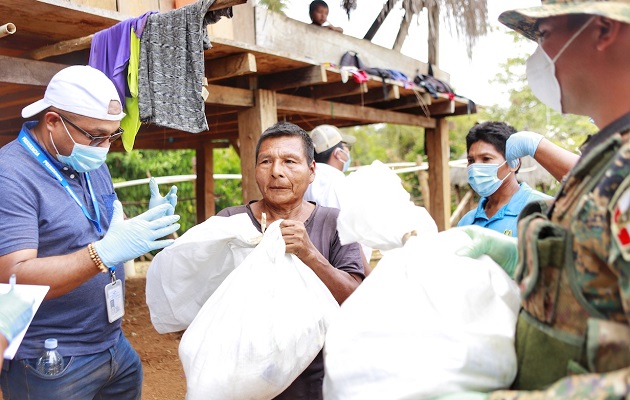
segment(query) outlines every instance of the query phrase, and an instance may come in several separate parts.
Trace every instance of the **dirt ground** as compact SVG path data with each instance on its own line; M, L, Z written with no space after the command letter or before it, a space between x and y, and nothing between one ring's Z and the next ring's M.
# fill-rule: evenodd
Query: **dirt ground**
M140 356L143 365L144 375L143 391L142 400L176 400L185 398L186 388L186 379L178 355L178 347L182 333L158 334L151 324L148 307L146 303L145 292L146 282L143 271L144 265L136 265L138 276L126 278L125 314L122 326L125 334Z
M126 277L125 313L122 326L124 333L140 356L143 365L144 375L142 400L179 400L185 398L186 388L186 382L184 372L178 356L178 347L183 332L167 334L158 334L151 323L145 295L146 281L145 277L149 262L135 262L136 275ZM373 267L380 258L380 254L371 263ZM0 400L2 400L2 395L0 391Z

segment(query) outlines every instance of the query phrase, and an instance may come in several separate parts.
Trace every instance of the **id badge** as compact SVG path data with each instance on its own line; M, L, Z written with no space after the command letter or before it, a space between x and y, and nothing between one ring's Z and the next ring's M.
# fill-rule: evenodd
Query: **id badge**
M107 307L108 319L110 323L111 323L121 318L124 314L124 307L123 286L121 280L118 279L113 282L106 285L105 288L105 294Z

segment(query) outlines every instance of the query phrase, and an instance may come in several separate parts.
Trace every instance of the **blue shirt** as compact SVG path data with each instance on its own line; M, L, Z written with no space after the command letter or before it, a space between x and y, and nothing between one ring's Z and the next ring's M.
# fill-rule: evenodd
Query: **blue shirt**
M87 219L78 205L55 178L48 173L39 161L15 139L0 149L0 187L2 191L2 206L0 212L0 256L21 250L36 249L38 258L69 254L86 248L88 244L101 238L93 223ZM16 359L40 357L46 338L58 338L58 350L64 356L93 354L105 350L115 344L121 333L121 319L109 324L107 315L104 288L112 280L109 274L98 273L80 286L63 295L43 302L35 316L16 355ZM100 211L100 222L103 232L107 231L113 212L113 202L116 197L108 168L105 164L98 169L89 173ZM85 174L77 172L57 161L55 157L41 148L68 182L71 188L82 201L93 219L96 215L87 187ZM37 142L28 129L34 128L35 122L26 122L21 129L33 142ZM116 277L124 281L124 269L121 264L116 266Z
M520 188L512 197L509 202L500 209L492 218L488 218L485 211L485 206L488 200L487 196L481 199L476 210L471 210L462 217L457 226L475 225L491 229L509 236L517 237L517 230L518 216L527 203L534 201L552 199L552 197L541 192L534 190L524 182L519 184Z

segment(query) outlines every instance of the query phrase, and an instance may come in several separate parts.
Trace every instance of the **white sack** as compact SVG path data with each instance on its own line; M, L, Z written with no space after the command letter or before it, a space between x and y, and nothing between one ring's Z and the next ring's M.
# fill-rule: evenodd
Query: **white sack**
M403 248L387 252L372 273L342 305L338 316L331 325L326 338L324 396L325 400L371 400L419 399L467 390L486 391L508 387L514 378L517 370L514 342L515 326L520 303L518 287L503 270L486 256L478 260L453 255L454 251L471 240L465 233L456 231L447 231L430 238L411 237Z
M270 399L283 392L313 360L322 348L330 318L339 311L339 306L328 289L313 271L292 254L285 254L285 244L279 228L280 221L276 221L267 228L262 241L236 270L230 274L205 304L183 336L179 348L179 353L187 379L187 399L219 400L230 399Z
M385 250L403 247L403 235L414 230L420 235L437 234L437 225L425 208L416 206L411 202L409 194L403 187L397 174L379 161L374 161L370 166L362 167L346 177L343 187L337 188L340 205L340 213L338 218L337 227L341 243L345 244L356 242L381 250Z
M149 308L152 324L159 333L179 331L186 329L210 296L223 281L245 258L262 238L262 234L255 228L247 214L243 213L228 217L214 216L190 229L169 246L158 253L151 263L147 273L146 284L146 300Z

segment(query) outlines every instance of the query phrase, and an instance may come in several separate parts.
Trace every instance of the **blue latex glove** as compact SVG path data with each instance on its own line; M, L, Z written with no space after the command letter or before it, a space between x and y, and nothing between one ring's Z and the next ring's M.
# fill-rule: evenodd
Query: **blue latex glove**
M521 131L513 134L509 137L506 143L506 160L511 168L516 168L518 165L518 159L522 157L529 156L533 157L541 140L543 139L543 136L537 133L528 131Z
M21 297L12 288L8 293L0 295L0 333L6 338L8 343L11 343L15 336L25 328L32 316L32 307L33 301L27 301Z
M149 183L150 188L150 192L149 209L151 209L162 204L171 204L173 208L168 215L173 215L177 202L177 186L173 185L166 196L162 197L159 192L159 188L158 185L153 177L151 177Z
M135 258L150 251L163 248L173 243L173 239L157 240L168 235L179 229L180 225L175 223L181 216L173 214L173 207L169 204L163 204L155 207L133 218L125 220L123 214L122 205L117 199L114 203L114 210L109 229L103 239L94 243L94 248L105 265L111 267Z
M460 256L466 256L472 258L477 258L484 254L488 256L498 263L512 278L518 262L518 252L517 239L486 228L471 225L451 229L459 229L466 233L472 240L471 244L460 249L455 253Z

